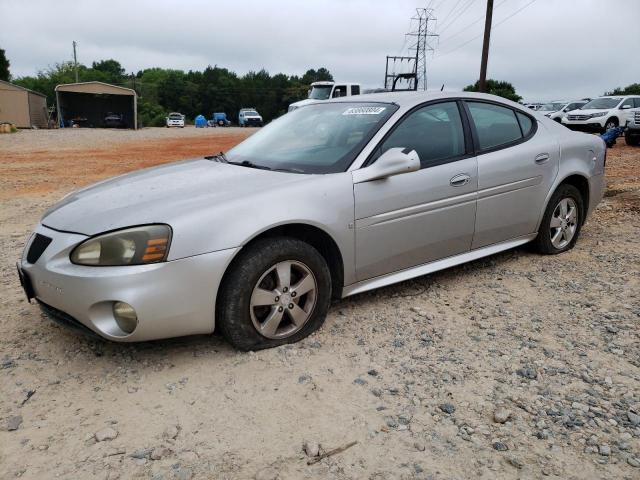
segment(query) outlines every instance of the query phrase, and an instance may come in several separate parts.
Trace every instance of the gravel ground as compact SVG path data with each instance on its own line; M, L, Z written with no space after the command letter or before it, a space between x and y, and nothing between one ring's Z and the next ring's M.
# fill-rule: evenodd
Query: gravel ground
M57 181L40 190L39 162L23 172L19 182L3 168L0 180L16 193L0 200L0 277L0 478L177 479L414 479L493 478L640 479L640 149L618 145L609 151L607 170L610 186L606 198L585 226L576 248L564 255L542 257L523 248L335 303L323 328L299 344L249 354L236 352L215 335L129 345L86 340L54 325L23 299L13 267L26 237L45 207L75 185L86 183L85 177L71 181L62 174L76 165L46 166ZM108 162L108 151L130 152L126 162L114 157L112 174L146 163L138 158L140 142L157 159L192 151L180 145L168 153L165 141L191 143L200 131L147 130L140 132L81 131L65 132L26 132L0 139L0 162L10 166L30 155L44 157L66 143L55 134L74 135L74 156ZM209 141L199 146L206 154L236 132L212 129L202 134ZM356 443L345 450L308 465L319 454Z

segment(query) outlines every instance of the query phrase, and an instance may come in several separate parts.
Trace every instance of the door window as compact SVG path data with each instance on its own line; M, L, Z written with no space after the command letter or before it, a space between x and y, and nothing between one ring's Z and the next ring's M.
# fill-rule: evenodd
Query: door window
M640 108L640 97L636 97L634 100L634 108Z
M332 97L335 98L347 96L347 86L343 85L339 86L336 86L333 93Z
M418 154L422 168L444 163L448 160L465 155L465 143L463 125L458 107L455 102L445 102L425 106L411 113L402 121L382 144L378 151L376 158L390 148L399 147L414 149Z
M620 105L620 109L621 108L626 106L632 108L634 107L634 99L632 98L628 98Z
M509 108L487 103L473 102L467 102L472 119L475 125L480 149L485 150L490 149L511 143L522 139L523 137L515 112Z
M359 95L360 93L360 86L356 85L352 85L351 88L351 95Z

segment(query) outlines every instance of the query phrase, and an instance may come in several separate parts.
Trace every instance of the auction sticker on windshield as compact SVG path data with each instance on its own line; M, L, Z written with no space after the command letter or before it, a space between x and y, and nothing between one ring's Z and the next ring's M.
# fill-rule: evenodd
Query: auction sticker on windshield
M342 115L377 115L383 112L387 107L381 107L363 106L361 107L353 107L349 108L342 113Z

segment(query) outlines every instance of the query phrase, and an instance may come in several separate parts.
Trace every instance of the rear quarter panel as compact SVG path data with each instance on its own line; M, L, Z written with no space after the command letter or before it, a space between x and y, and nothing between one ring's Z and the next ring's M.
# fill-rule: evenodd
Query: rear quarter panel
M557 138L560 146L560 158L559 171L555 181L548 193L545 202L545 210L551 197L560 184L573 175L579 175L587 179L589 186L589 200L586 217L590 215L602 198L604 186L604 175L606 147L603 140L597 135L571 131L565 127L546 118L545 125ZM538 222L538 228L544 214L544 208Z

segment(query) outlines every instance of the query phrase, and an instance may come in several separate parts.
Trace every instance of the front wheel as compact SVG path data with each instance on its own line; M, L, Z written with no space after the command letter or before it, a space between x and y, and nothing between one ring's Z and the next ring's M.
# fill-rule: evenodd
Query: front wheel
M552 196L543 217L535 244L538 251L544 254L556 254L564 252L573 248L578 238L585 214L582 196L576 187L564 184L560 186Z
M235 347L244 350L257 350L299 341L319 328L324 321L329 307L331 295L331 277L327 264L318 251L309 244L293 238L279 237L259 240L247 247L233 263L219 291L216 312L216 322L225 338Z
M640 134L638 135L633 135L628 131L626 132L625 133L625 141L627 145L632 146L636 146L640 145Z
M613 118L611 118L606 121L604 129L605 132L609 131L610 129L618 127L618 123L617 119Z

